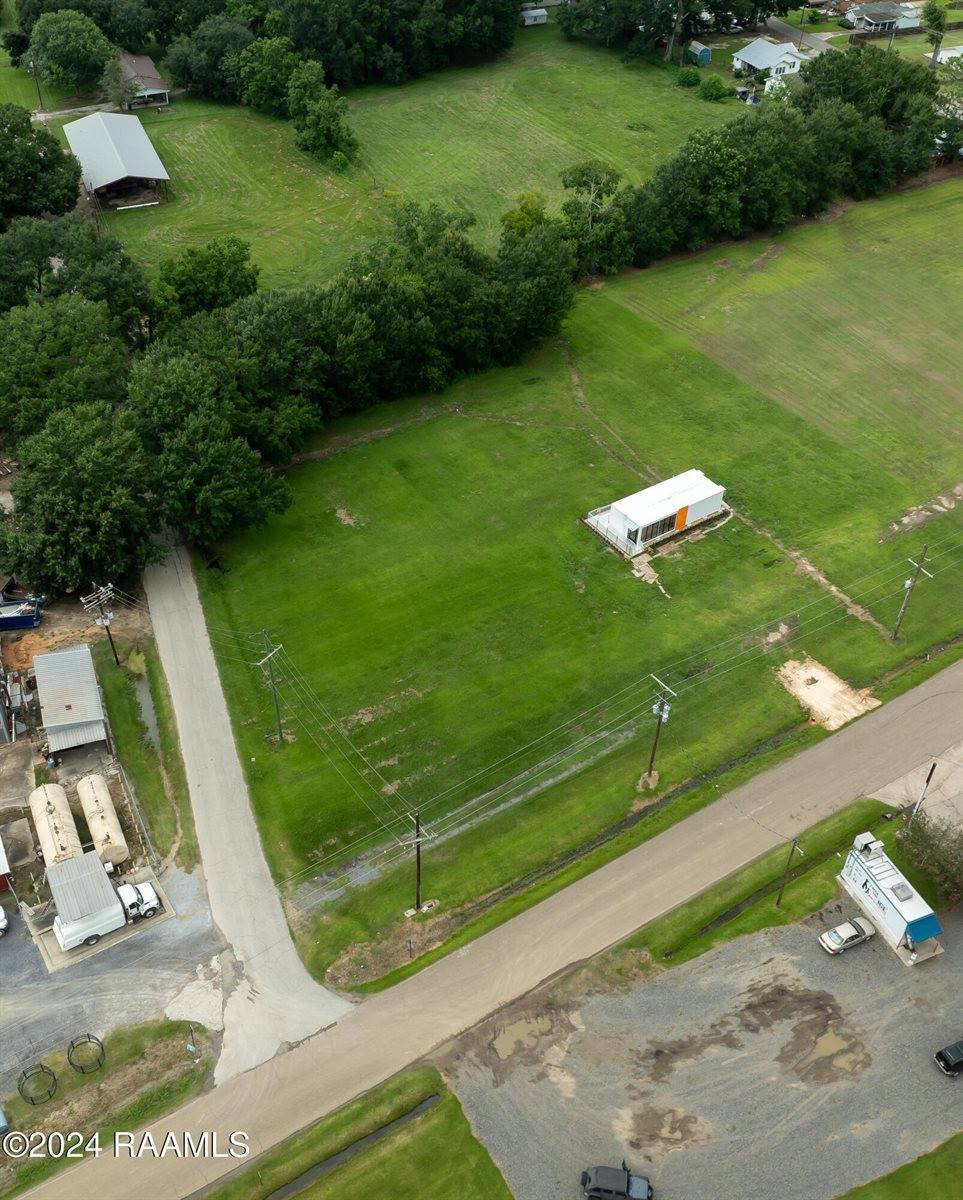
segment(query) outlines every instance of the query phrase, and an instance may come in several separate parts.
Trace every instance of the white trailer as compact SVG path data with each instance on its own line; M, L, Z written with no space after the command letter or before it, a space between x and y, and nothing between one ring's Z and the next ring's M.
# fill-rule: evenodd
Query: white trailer
M938 918L930 906L915 890L885 853L884 845L870 831L857 835L838 879L842 887L873 922L881 936L908 966L943 952L937 939L942 931Z

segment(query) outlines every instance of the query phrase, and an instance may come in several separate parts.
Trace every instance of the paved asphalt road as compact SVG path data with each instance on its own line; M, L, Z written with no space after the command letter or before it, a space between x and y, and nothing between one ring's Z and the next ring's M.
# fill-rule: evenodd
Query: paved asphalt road
M818 946L821 918L744 937L670 971L645 977L632 988L549 1003L541 992L457 1041L458 1058L447 1065L473 1129L493 1155L517 1200L577 1200L579 1172L587 1166L626 1159L633 1168L650 1177L657 1197L713 1197L743 1200L829 1200L939 1145L963 1126L963 1081L943 1077L931 1059L935 1050L963 1036L959 981L963 964L963 907L944 918L946 954L908 969L879 937L834 959ZM856 911L848 900L823 914L828 925Z
M350 1004L313 981L298 957L261 847L187 551L175 545L165 563L145 570L145 585L157 643L172 696L211 908L215 923L233 949L239 968L237 982L224 1007L224 1041L214 1076L218 1083L273 1057L285 1043L294 1043L328 1026L351 1009Z
M925 683L768 772L390 990L372 997L330 1030L220 1086L149 1127L160 1144L168 1131L248 1132L256 1155L390 1076L564 968L602 950L828 814L899 777L925 753L937 755L963 738L963 664L961 660ZM55 1200L126 1200L138 1194L170 1200L187 1196L237 1165L228 1159L117 1160L104 1155L65 1172L31 1194ZM208 780L208 804L218 807L217 779ZM172 636L169 617L162 617L164 655ZM196 664L188 653L182 669L193 674ZM203 845L207 815L194 797L204 822L199 829ZM239 894L251 882L237 872Z

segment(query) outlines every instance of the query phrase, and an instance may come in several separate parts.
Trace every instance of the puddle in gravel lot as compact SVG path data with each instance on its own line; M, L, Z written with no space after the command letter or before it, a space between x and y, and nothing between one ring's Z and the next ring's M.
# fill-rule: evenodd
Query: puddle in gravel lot
M534 1049L541 1037L552 1031L552 1020L546 1016L540 1016L528 1019L523 1018L501 1028L492 1040L491 1045L498 1058L503 1062L510 1058L517 1050Z

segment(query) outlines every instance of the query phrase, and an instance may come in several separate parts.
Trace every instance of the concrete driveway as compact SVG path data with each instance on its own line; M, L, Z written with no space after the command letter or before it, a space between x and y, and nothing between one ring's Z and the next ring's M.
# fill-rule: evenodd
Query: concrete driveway
M816 945L819 919L742 939L683 966L646 978L623 994L597 994L565 1003L525 1002L467 1036L448 1057L448 1068L472 1126L503 1171L516 1200L575 1199L583 1167L626 1160L650 1177L659 1199L705 1196L740 1197L749 1200L826 1200L915 1158L963 1127L963 1081L944 1078L932 1062L933 1050L962 1036L963 909L946 920L946 955L920 967L906 968L879 939L832 959Z
M66 1046L71 1037L86 1031L101 1036L113 1029L159 1016L188 989L196 993L198 977L209 976L215 983L230 965L220 960L226 944L213 924L199 877L172 868L163 878L176 916L153 925L136 926L138 935L75 962L50 976L15 907L8 907L12 927L0 943L0 978L3 982L0 1003L0 1095L12 1090L19 1070L53 1048ZM182 1013L218 1029L219 1004L212 1014L198 1002Z
M239 972L224 1007L224 1042L214 1073L218 1084L272 1058L284 1045L297 1042L342 1018L353 1006L311 979L298 957L261 847L187 551L175 545L163 565L146 568L144 580L155 635L173 703L213 919L235 954Z

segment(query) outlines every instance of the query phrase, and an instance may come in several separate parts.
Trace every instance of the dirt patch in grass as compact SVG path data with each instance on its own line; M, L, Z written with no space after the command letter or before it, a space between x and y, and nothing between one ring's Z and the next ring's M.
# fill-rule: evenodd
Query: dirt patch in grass
M26 631L5 640L2 653L4 665L11 670L27 669L33 664L34 655L104 638L103 632L85 611L77 599L64 599L51 602L45 609L43 622L37 629ZM140 609L128 608L118 605L114 612L114 620L111 628L115 638L127 638L132 641L151 632L149 617Z
M924 504L910 508L896 521L892 522L887 533L878 540L881 544L900 534L910 532L919 528L935 517L955 509L963 500L963 481L946 492L942 493Z
M804 660L788 660L776 673L782 684L808 711L812 720L828 730L836 730L851 720L879 706L881 702L870 695L869 689L857 690L823 666L807 656Z

